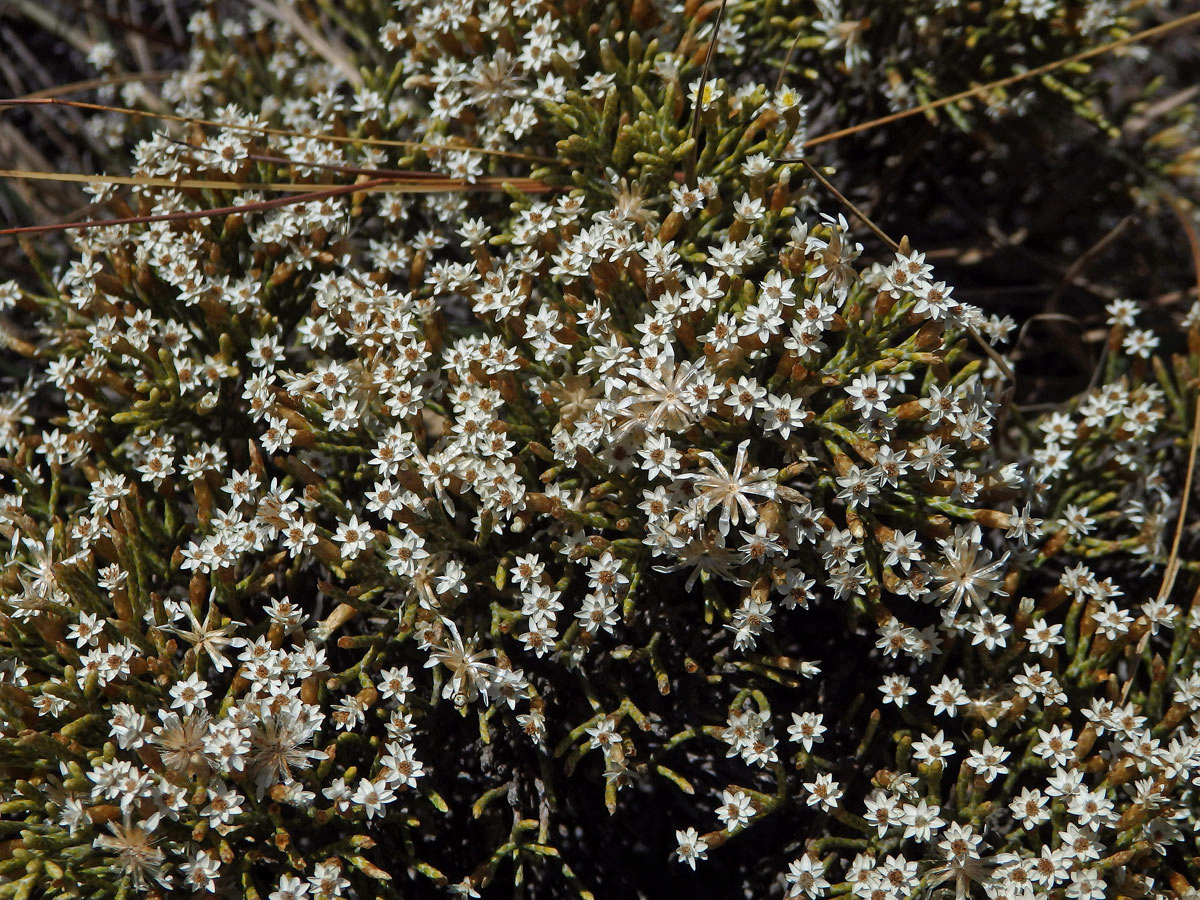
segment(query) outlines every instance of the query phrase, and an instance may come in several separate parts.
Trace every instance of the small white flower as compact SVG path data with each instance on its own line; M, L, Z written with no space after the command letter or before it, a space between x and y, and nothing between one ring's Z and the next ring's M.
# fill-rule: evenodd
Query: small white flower
M1008 804L1014 816L1027 829L1034 828L1050 819L1050 811L1047 807L1048 799L1038 790L1026 787Z
M906 803L902 808L901 815L901 822L905 825L904 839L913 838L923 843L928 842L934 833L947 823L940 816L940 806L928 804L923 797L916 805Z
M799 742L806 751L811 751L814 743L823 743L823 736L827 729L822 723L822 714L806 713L800 715L792 713L793 724L788 729L789 738L794 742Z
M1038 729L1039 740L1032 748L1033 752L1043 759L1050 761L1057 766L1066 766L1074 759L1074 751L1077 743L1073 738L1073 730L1069 728L1060 728L1057 724L1046 730Z
M814 782L804 784L805 789L810 793L805 802L811 807L821 807L827 810L835 809L843 793L838 782L834 781L830 774L823 774L818 776Z
M381 815L385 806L395 800L395 794L388 784L378 784L367 778L362 778L359 783L352 797L352 801L363 806L369 820L377 815Z
M726 790L722 792L722 803L717 810L717 816L729 832L733 832L744 826L756 812L748 796L741 790L730 791Z
M217 894L217 880L220 870L220 863L211 850L199 850L188 858L180 867L184 877L184 883L196 891L201 891Z
M780 395L769 393L765 400L760 400L758 406L762 410L764 423L768 432L776 432L786 441L793 431L804 425L806 418L802 400L787 393Z
M985 740L981 748L972 750L966 761L966 765L971 768L989 784L999 775L1006 774L1009 770L1003 763L1010 755L1010 751L1000 746L994 746L989 740Z
M207 688L207 682L199 678L194 673L183 680L172 685L170 692L172 699L171 709L182 709L182 715L190 715L198 708L204 708L204 700L213 695Z
M785 879L788 886L786 896L790 900L804 896L814 900L824 895L830 884L824 876L824 864L806 854L798 859L791 862Z
M852 399L852 408L860 412L864 418L868 418L887 413L887 401L890 397L887 386L879 382L876 374L872 371L860 376L856 377L846 389L846 393Z
M355 559L368 545L374 538L374 531L367 525L359 520L357 516L352 514L349 522L340 522L333 536L333 540L341 545L342 558L347 561Z
M408 666L397 668L387 668L380 673L381 679L378 684L378 688L382 697L386 699L396 698L397 702L403 704L407 693L413 689L414 682L408 673Z
M957 716L958 708L967 705L969 701L960 681L956 678L952 678L944 675L940 683L934 687L928 701L929 705L933 707L935 715L945 714L952 718Z
M675 831L678 844L677 857L680 862L685 862L695 871L695 863L697 859L706 859L708 845L699 835L695 828L689 826L687 829Z
M942 762L954 755L954 751L952 743L946 740L943 731L939 730L934 736L924 736L922 740L913 742L913 757L916 761L929 763Z
M907 698L916 694L916 689L910 686L909 679L902 675L890 675L885 677L879 688L883 696L883 703L892 703L899 708L903 708L907 704Z

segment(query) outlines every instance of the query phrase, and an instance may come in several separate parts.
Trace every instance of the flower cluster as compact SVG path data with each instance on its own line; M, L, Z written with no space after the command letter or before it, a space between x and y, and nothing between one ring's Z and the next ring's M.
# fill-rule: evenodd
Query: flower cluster
M1034 419L1012 399L1014 319L967 303L910 242L870 252L842 213L821 212L797 155L815 111L753 65L746 42L775 25L755 4L733 4L714 35L715 5L401 2L344 16L335 42L264 18L193 17L191 65L163 90L181 114L205 121L139 142L127 206L137 220L80 231L71 263L39 286L0 284L0 303L32 318L41 334L25 379L0 396L0 534L6 541L0 589L0 896L231 896L326 900L513 888L547 897L626 889L605 840L702 870L728 853L734 886L814 899L835 894L892 900L943 887L997 897L1185 896L1200 876L1187 843L1195 825L1200 683L1192 671L1199 617L1179 600L1195 571L1168 548L1187 459L1200 312L1188 316L1191 356L1139 320L1137 303L1110 303L1108 353L1094 386ZM802 50L852 74L870 61L867 22L821 0ZM1117 21L1106 3L1084 16L1025 1L1005 7L1035 32L1049 21L1094 38ZM709 43L722 63L742 61L742 83L701 76ZM244 186L284 183L306 194L285 205ZM341 42L358 39L365 64L348 67Z

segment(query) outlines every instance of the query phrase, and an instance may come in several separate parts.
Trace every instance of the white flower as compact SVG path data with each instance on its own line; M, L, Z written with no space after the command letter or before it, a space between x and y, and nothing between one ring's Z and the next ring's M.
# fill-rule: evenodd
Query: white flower
M350 881L342 875L342 867L340 862L335 860L315 864L313 874L307 878L317 900L331 900L342 895L346 888L350 886Z
M1069 728L1060 728L1057 724L1046 730L1038 729L1039 740L1032 748L1034 754L1053 763L1057 766L1067 766L1074 757L1074 751L1077 743L1073 738L1073 731Z
M879 493L879 488L872 471L862 472L857 465L851 465L846 474L835 479L842 489L837 495L838 499L846 501L851 509L858 506L869 507L871 496Z
M887 830L898 822L898 816L896 812L897 799L881 791L877 791L865 800L867 822L876 826L879 837L883 837Z
M388 785L405 786L411 788L416 788L417 780L425 775L423 763L415 758L415 750L411 744L395 742L389 742L386 746L388 753L381 758L381 764L386 771L385 779Z
M982 549L979 526L966 528L958 527L953 538L939 539L943 558L921 564L933 578L941 583L935 592L938 599L948 600L947 615L956 614L964 599L969 599L979 611L987 610L983 600L994 593L1004 596L1000 589L1003 579L1002 571L1010 556L1007 552L999 559L994 559L989 551ZM921 463L928 459L928 455L921 457Z
M378 684L378 688L382 697L386 699L396 698L397 702L403 704L407 693L413 689L414 682L408 673L408 666L397 668L387 668L380 673L381 679Z
M309 894L309 885L296 876L285 874L280 877L278 889L270 893L268 900L306 900Z
M1148 359L1159 344L1159 339L1152 331L1144 329L1133 329L1125 337L1122 344L1123 348L1129 355L1141 358Z
M671 479L677 470L682 457L681 453L673 447L670 439L667 435L659 434L651 434L637 453L643 458L642 466L650 479L659 478Z
M745 825L756 812L748 796L741 790L730 791L726 790L722 792L722 803L715 812L728 831L733 832Z
M970 617L967 622L966 627L972 634L972 646L983 645L984 649L989 651L1007 646L1007 638L1013 627L1007 623L1005 615L992 613L989 611Z
M940 807L928 804L923 797L916 805L906 803L902 808L901 815L901 821L905 827L903 838L913 838L923 843L929 842L933 833L943 827L947 823L939 816Z
M217 893L216 883L220 870L220 863L211 850L199 850L188 858L180 867L184 877L184 883L195 891L204 891L210 893Z
M1008 772L1008 768L1002 764L1010 756L1010 752L1002 747L993 745L989 740L985 740L982 748L972 750L966 761L966 765L975 770L987 783L991 783L997 776Z
M792 712L793 724L787 728L790 740L800 743L806 751L811 751L814 743L822 743L824 734L827 729L822 723L822 714L806 713L800 715Z
M768 432L777 432L785 440L789 438L792 432L804 425L806 418L802 400L787 393L780 395L769 393L767 397L758 404L763 413L763 421Z
M941 841L937 845L944 855L953 860L979 859L978 847L982 841L982 836L975 833L970 825L963 825L957 822L951 822L948 826Z
M806 854L789 864L789 872L784 876L788 886L786 896L790 899L806 896L812 900L823 896L830 885L824 876L824 867L821 862Z
M957 716L958 707L967 705L969 701L959 679L944 675L940 683L934 687L928 702L934 709L934 715L945 714L952 718Z
M716 79L709 79L704 83L702 95L700 89L700 78L690 83L688 97L694 104L699 96L701 109L707 109L724 95L724 91L718 88Z
M778 270L773 270L764 279L759 286L760 294L779 306L793 305L796 295L793 289L794 278L784 278Z
M385 559L385 564L389 571L400 576L410 576L414 574L419 563L431 556L424 546L424 539L415 530L406 530L402 536L389 535L389 546Z
M528 713L522 714L517 716L517 721L521 728L525 733L535 744L540 743L544 736L545 732L545 721L544 716L539 710L532 710Z
M883 695L883 703L894 703L898 708L902 708L906 705L908 697L915 695L916 689L910 686L909 679L902 675L890 675L885 677L879 689Z
M879 382L875 373L871 371L863 375L856 377L846 389L846 393L852 399L852 408L861 412L864 418L869 418L887 412L887 401L890 397L887 387Z
M748 194L743 193L742 197L734 203L734 214L740 222L753 223L761 219L764 213L762 199L752 199Z
M528 631L519 636L527 649L534 653L539 659L554 649L558 632L550 619L542 617L531 617Z
M1102 787L1094 791L1083 790L1071 798L1068 804L1068 813L1076 818L1077 827L1094 829L1111 825L1117 818L1113 803L1105 794Z
M363 806L369 820L382 813L384 806L395 800L395 795L388 783L378 784L367 778L362 778L359 783L352 797L353 802Z
M827 810L835 809L843 793L838 782L834 781L830 774L823 774L818 776L814 782L804 783L804 787L810 794L806 799L806 803L811 807L820 806Z
M213 695L207 688L207 682L199 678L194 673L183 680L172 685L170 692L172 699L171 709L182 709L183 716L190 715L198 708L204 709L204 700Z
M731 472L711 451L701 451L698 455L708 463L707 468L695 473L686 473L678 477L691 481L697 492L696 497L703 515L720 506L719 527L722 535L728 534L730 526L739 524L739 511L744 514L748 523L754 522L758 512L749 499L750 495L769 499L775 496L774 470L762 470L746 466L750 440L739 443Z
M939 730L933 737L926 736L922 740L913 742L913 757L916 761L930 763L943 761L954 755L954 751L952 743L946 740L943 731Z
M495 655L493 650L476 650L476 638L463 641L455 624L444 616L441 621L451 637L444 645L431 645L432 652L424 667L429 668L441 663L453 673L441 691L443 699L452 699L456 705L461 706L480 696L486 705L489 696L487 689L496 671L495 667L482 661Z
M206 787L208 803L201 811L201 815L205 817L212 826L231 825L243 814L242 805L246 799L235 789L227 787L219 780Z
M67 637L75 642L77 648L81 649L98 644L98 640L104 629L104 622L100 620L98 616L81 611L79 622L72 625L68 632Z
M1027 829L1034 828L1050 819L1050 811L1047 807L1048 799L1038 790L1026 787L1010 802L1009 806L1015 818Z
M576 613L576 617L585 630L593 634L597 633L601 630L613 635L613 628L620 620L617 603L609 597L590 593L584 597L581 609Z
M883 541L882 548L887 554L884 560L884 564L890 566L899 564L905 572L908 572L913 562L919 562L923 556L915 529L906 533L896 530L889 537Z
M1107 883L1099 871L1089 868L1075 868L1070 873L1070 883L1066 889L1066 896L1072 900L1103 900L1107 892Z
M1160 597L1146 602L1139 607L1149 621L1151 635L1157 634L1160 626L1174 627L1174 623L1179 614L1179 608Z
M374 537L373 529L361 522L356 515L351 515L349 522L339 522L338 527L333 536L333 540L341 544L342 559L347 561L355 559L367 546Z
M689 826L687 829L675 831L678 844L677 857L679 861L687 863L693 870L696 868L695 863L697 859L706 859L708 845L699 835L695 828Z
M734 414L739 417L748 419L752 417L754 411L767 395L767 391L752 376L740 376L737 381L728 390L725 402L731 407Z
M258 476L251 471L239 472L235 470L223 485L222 490L230 496L232 504L236 505L253 502L254 498L254 492L258 490L260 483Z
M1029 643L1031 651L1038 654L1043 654L1049 652L1053 646L1064 644L1066 639L1061 635L1062 624L1056 623L1052 624L1043 619L1039 619L1024 631L1023 639Z
M1133 619L1113 601L1106 601L1099 609L1092 613L1092 619L1096 622L1097 630L1111 641L1115 640L1126 632Z

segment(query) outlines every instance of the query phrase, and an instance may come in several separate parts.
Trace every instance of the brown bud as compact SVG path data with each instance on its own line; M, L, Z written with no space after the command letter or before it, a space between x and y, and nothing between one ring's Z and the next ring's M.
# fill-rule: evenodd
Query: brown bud
M1084 728L1080 734L1074 753L1077 760L1081 760L1089 753L1093 746L1097 737L1097 733L1093 724L1089 722Z
M991 509L982 509L974 511L972 518L978 523L990 528L1006 529L1011 526L1013 517L1008 513L1003 512Z
M93 824L100 825L113 821L121 817L121 812L120 807L112 804L105 804L87 808L88 815Z

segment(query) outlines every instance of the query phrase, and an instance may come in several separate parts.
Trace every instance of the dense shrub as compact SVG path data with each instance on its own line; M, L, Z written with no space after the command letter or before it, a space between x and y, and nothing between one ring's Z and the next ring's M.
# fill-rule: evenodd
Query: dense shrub
M146 181L128 195L100 194L126 222L78 230L68 268L0 287L0 304L35 337L11 342L30 376L6 386L0 416L0 532L7 540L2 596L0 896L205 895L254 897L533 896L854 896L882 900L946 891L1001 897L1191 896L1196 878L1197 581L1181 504L1189 490L1200 313L1146 312L1136 299L1108 302L1106 354L1087 389L1035 412L1014 401L1015 318L959 299L921 249L855 228L798 156L817 125L932 98L1116 38L1138 23L1112 4L911 4L872 15L833 3L517 3L316 4L275 22L212 7L192 18L190 65L162 89L181 121L138 143L130 169ZM1105 128L1102 78L1081 66L944 110L935 135L947 149L1010 115L1082 115ZM1187 155L1171 147L1129 189L1173 197L1188 186ZM813 159L868 185L874 149ZM284 183L310 193L298 203L252 186Z

